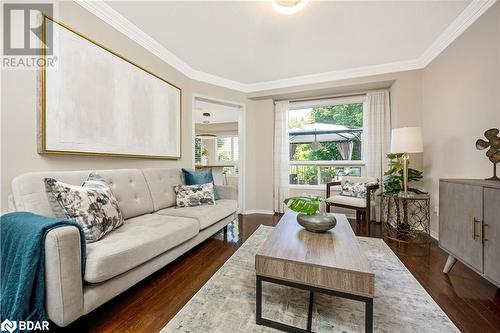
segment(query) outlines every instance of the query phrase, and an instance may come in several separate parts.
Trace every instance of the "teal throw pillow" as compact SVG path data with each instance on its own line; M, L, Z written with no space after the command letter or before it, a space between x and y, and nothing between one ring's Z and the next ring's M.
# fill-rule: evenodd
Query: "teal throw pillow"
M214 182L213 178L212 169L206 169L198 171L194 170L186 169L182 168L183 173L185 181L185 185L196 185L210 183L214 183L214 192L215 200L219 200L220 196L217 187Z

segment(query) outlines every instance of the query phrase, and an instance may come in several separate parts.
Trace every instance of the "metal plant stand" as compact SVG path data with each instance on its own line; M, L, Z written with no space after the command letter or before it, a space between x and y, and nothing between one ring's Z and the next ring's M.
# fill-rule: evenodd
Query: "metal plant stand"
M389 243L396 243L396 249L399 253L407 255L422 256L427 255L430 250L430 199L429 195L423 194L414 194L403 196L398 194L394 195L383 194L382 199L383 238Z

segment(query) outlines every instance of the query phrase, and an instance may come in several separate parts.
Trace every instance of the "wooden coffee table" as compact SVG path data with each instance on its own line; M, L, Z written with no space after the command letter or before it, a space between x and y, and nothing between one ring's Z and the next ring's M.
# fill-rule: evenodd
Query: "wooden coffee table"
M314 233L306 231L296 221L296 213L289 210L285 214L257 253L255 258L256 274L256 323L289 332L311 332L312 322L313 300L314 292L317 292L358 301L365 302L365 332L373 332L373 316L374 274L345 215L341 214L334 214L337 220L337 224L335 228L326 233ZM267 319L262 318L262 281L264 281L310 291L307 327L306 329L299 328Z

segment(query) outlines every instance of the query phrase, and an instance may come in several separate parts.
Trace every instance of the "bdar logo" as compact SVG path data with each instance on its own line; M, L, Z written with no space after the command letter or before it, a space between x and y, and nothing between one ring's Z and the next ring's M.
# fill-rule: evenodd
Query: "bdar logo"
M17 327L17 323L15 321L11 321L7 319L6 319L1 323L0 327L1 331L7 331L11 333L15 331Z

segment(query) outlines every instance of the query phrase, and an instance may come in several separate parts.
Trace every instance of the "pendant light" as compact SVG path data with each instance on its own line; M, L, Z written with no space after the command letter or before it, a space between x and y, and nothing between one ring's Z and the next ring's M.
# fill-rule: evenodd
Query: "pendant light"
M315 152L321 149L321 143L317 140L316 129L315 130L315 135L314 142L311 143L311 149L314 153Z

